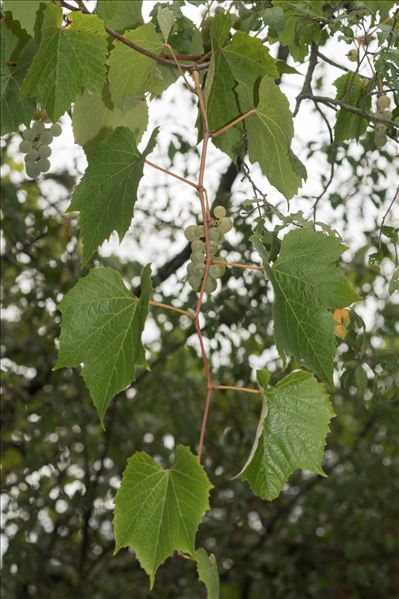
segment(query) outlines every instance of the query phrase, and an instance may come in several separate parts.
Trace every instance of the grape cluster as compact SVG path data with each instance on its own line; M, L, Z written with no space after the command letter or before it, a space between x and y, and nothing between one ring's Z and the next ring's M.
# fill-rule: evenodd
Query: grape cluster
M392 113L389 109L390 105L390 99L387 95L383 94L378 97L377 102L377 106L376 115L381 116L387 119L392 119ZM377 147L379 148L383 147L386 143L387 139L386 131L387 127L384 123L377 122L375 126L375 131L374 140Z
M185 230L186 239L191 242L191 247L192 251L191 260L187 265L188 281L195 292L200 290L205 269L206 255L206 245L204 235L204 229L203 225L190 225ZM229 232L233 226L231 218L227 217L225 208L221 206L216 206L213 212L214 217L209 224L209 238L212 255L216 254L224 239L225 234ZM217 287L217 279L224 275L225 269L224 265L212 264L209 269L205 290L208 294L215 291Z
M51 154L51 150L49 146L55 137L61 135L62 129L58 123L53 124L47 128L43 121L36 120L31 126L22 133L23 139L19 147L20 151L25 154L25 165L27 175L33 179L39 176L40 173L48 171L50 167L50 162L48 159Z

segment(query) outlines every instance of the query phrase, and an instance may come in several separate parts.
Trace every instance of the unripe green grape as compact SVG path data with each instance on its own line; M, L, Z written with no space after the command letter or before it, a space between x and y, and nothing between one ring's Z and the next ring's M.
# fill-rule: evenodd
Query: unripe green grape
M194 252L191 257L193 263L203 263L205 259L205 257L203 253L201 252Z
M192 274L194 271L194 266L195 266L193 262L189 262L186 267L186 270L188 274Z
M215 218L220 219L226 216L226 209L222 206L216 206L214 210L213 211Z
M210 243L210 247L212 254L216 254L219 249L219 244L215 242L211 241Z
M376 132L380 132L384 133L386 131L386 127L383 123L377 122L375 126L375 130Z
M378 148L379 148L383 147L386 143L387 141L387 136L383 133L379 133L378 131L375 136L375 143Z
M231 218L227 217L225 217L221 219L219 223L219 227L220 231L224 234L229 232L233 227L233 223Z
M39 168L41 172L47 172L50 168L50 161L46 158L40 158L37 163L38 167Z
M31 151L33 146L31 141L27 139L23 139L25 140L22 140L19 146L19 150L25 154Z
M214 264L212 264L209 269L209 276L210 276L216 279L220 278L224 275L225 271L225 269L224 265Z
M217 286L217 283L215 279L210 276L208 276L205 287L205 291L208 293L211 293L216 290Z
M389 107L390 105L390 98L386 95L384 94L377 98L377 107L379 111L383 111Z
M388 110L384 110L382 113L382 116L387 119L392 119L393 114L392 111Z
M210 241L217 242L221 241L222 239L222 235L218 228L210 228L208 233Z
M25 161L28 162L33 162L37 160L39 156L39 154L37 150L35 149L33 149L27 153L25 157Z
M60 124L58 123L54 123L50 128L49 130L54 137L56 137L60 136L62 132L62 128Z
M27 140L32 141L35 139L36 134L30 129L26 129L22 134L23 138Z
M26 172L29 177L33 179L34 179L40 175L40 170L35 162L28 162L26 165Z
M40 142L46 145L48 145L52 142L53 138L52 134L48 131L50 130L46 130L41 133L40 134L39 138Z
M196 232L196 227L195 225L191 225L187 227L184 232L185 236L188 241L194 241L196 238L197 237Z
M205 244L201 240L197 239L191 243L191 247L193 252L198 251L205 251Z
M43 158L47 158L51 155L52 151L50 147L44 144L38 148L38 150L39 156Z
M356 62L358 59L358 51L355 49L351 49L346 55L349 61L354 62Z

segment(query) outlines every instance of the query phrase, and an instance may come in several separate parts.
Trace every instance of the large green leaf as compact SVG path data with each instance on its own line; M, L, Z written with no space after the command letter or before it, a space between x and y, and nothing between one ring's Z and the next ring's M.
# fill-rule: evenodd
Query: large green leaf
M105 22L105 25L118 32L122 33L126 30L135 28L143 21L141 12L142 8L142 0L98 0L96 8L96 12L101 19Z
M41 4L46 2L48 0L5 0L3 6L3 11L5 12L10 11L14 20L20 21L21 26L30 36L34 36L34 29L36 20L37 12Z
M77 12L68 15L72 25L62 28L62 13L61 6L50 4L46 9L43 22L41 44L24 81L21 90L21 97L34 96L45 108L50 119L57 120L70 106L79 92L84 87L98 93L105 82L105 67L107 48L104 26L101 20L95 15L86 15Z
M278 73L275 61L270 55L268 49L257 39L243 32L237 32L228 45L224 46L232 24L230 15L219 14L214 18L211 27L212 57L204 91L206 101L210 130L218 130L241 114L235 89L237 82L241 82L247 88L249 96L253 98L254 87L256 82L266 75L277 78ZM243 125L239 124L214 140L214 144L233 158L237 155L244 130Z
M139 152L132 132L125 127L119 127L109 138L99 144L90 156L88 167L83 178L74 191L69 211L80 211L79 223L83 244L83 262L86 263L99 245L110 236L113 231L117 232L121 241L129 227L133 216L139 182L142 176L145 158L152 150L155 144L157 131L154 131L148 144L143 153Z
M310 470L320 475L325 475L321 463L330 421L335 416L331 404L322 384L318 383L311 374L303 371L295 371L283 379L273 389L268 389L260 376L259 381L262 392L262 409L253 447L246 463L239 475L243 480L247 480L254 492L264 499L272 500L278 496L291 474L300 468Z
M117 127L128 127L133 133L136 141L139 143L147 127L148 121L148 108L145 100L139 100L135 102L130 109L124 112L119 109L114 107L111 101L109 93L108 86L106 86L101 95L95 94L86 90L79 95L75 101L72 119L75 142L81 145L85 148L86 152L90 153L99 142L110 137Z
M337 89L336 99L340 100L350 105L364 110L369 111L371 106L371 97L368 91L368 80L364 80L356 73L349 72L336 79L334 84ZM337 114L334 130L336 142L341 142L348 139L358 139L366 131L368 123L368 119L354 114L344 109L340 109Z
M249 158L252 163L258 162L264 175L268 178L269 182L289 199L296 193L301 184L302 177L299 173L301 164L298 158L293 159L290 146L294 131L293 121L287 98L270 77L266 76L262 79L259 88L259 101L256 107L256 113L244 120L248 139L248 152ZM237 91L242 112L246 112L254 107L253 96L245 85L240 84Z
M250 239L264 261L265 271L273 286L275 297L273 307L274 335L278 351L283 358L287 354L293 355L297 361L302 361L322 379L333 386L333 362L335 351L335 323L332 312L337 308L343 308L361 299L351 288L343 272L332 264L338 259L346 247L335 238L307 228L290 231L283 239L279 256L272 267L268 262L268 257L260 238L255 235Z
M3 42L7 42L5 38L2 34L1 39L1 85L0 106L1 128L1 136L17 130L20 124L29 125L35 111L36 103L30 99L26 99L19 100L19 93L21 84L25 76L36 50L35 42L31 40L27 43L19 55L15 65L6 63L6 50L3 46Z
M108 62L110 66L109 72L110 88L112 100L116 107L125 110L131 106L133 101L147 92L159 93L162 80L161 71L156 61L138 52L116 40ZM139 46L157 55L161 54L163 47L163 41L151 22L126 33L125 37Z
M83 365L82 375L102 423L110 400L134 380L135 365L146 365L141 337L148 311L148 304L152 288L150 267L146 266L143 271L141 279L141 295L139 299L131 295L118 272L110 268L101 268L92 270L69 291L58 306L62 316L59 356L54 369Z
M115 499L115 507L114 528L116 545L115 552L124 547L130 546L134 550L141 565L150 578L150 584L152 589L157 568L176 550L190 554L194 553L194 536L205 512L209 507L209 492L212 487L202 467L189 449L183 446L177 446L174 464L164 471L147 453L139 452L131 457L123 474L123 478Z

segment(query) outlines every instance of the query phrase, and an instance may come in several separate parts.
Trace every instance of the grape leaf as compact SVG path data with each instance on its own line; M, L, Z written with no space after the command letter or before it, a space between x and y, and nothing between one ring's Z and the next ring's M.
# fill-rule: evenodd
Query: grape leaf
M343 75L333 82L337 90L336 99L343 101L348 104L366 111L370 110L371 104L371 97L368 91L368 81L363 79L356 73L351 72ZM357 140L366 131L369 119L361 117L341 108L337 114L334 130L336 142L341 142L345 140L353 138Z
M159 4L157 14L157 20L162 34L165 42L167 42L171 31L175 22L175 16L172 10L166 7L164 8Z
M294 131L292 115L290 111L288 101L286 97L270 77L266 76L262 79L259 88L259 101L254 114L244 120L248 141L248 153L251 163L259 162L263 174L268 178L269 182L289 199L296 193L301 184L302 178L306 171L298 158L293 156L290 146ZM246 112L254 107L253 98L246 86L239 84L237 91L242 112Z
M122 33L128 29L133 29L143 22L141 11L142 9L142 0L98 0L96 8L96 13L105 23L105 25L117 32Z
M20 97L33 96L42 104L51 120L55 121L68 109L83 86L95 92L100 91L105 81L105 67L107 48L104 26L101 20L95 15L86 15L78 12L68 15L72 25L62 28L62 10L60 5L49 4L45 10L43 23L41 44L22 85Z
M142 176L145 158L154 148L157 130L154 131L146 148L143 153L139 152L132 132L125 127L118 127L110 137L97 145L90 157L88 167L83 178L74 191L69 211L80 211L79 222L83 244L83 263L87 262L93 253L111 234L115 229L121 241L129 227L133 216L139 182Z
M259 385L262 392L262 409L254 443L249 458L238 476L247 481L254 492L263 499L271 500L277 497L291 474L300 468L310 470L325 477L321 464L330 420L335 416L331 404L322 384L318 383L311 374L303 371L294 371L283 379L274 388L268 389L259 379Z
M115 501L114 531L115 535L115 553L123 547L130 546L135 552L138 560L150 578L150 586L153 587L155 575L158 568L176 550L190 554L194 553L194 537L203 515L209 507L209 492L212 487L203 468L187 447L177 446L174 462L169 469L164 470L145 452L135 453L128 461Z
M277 78L278 72L274 59L270 55L268 49L257 39L244 32L237 32L233 37L231 43L224 45L232 24L231 15L215 15L211 26L212 56L204 90L208 114L210 130L217 130L233 120L240 114L235 88L239 80L249 89L248 93L252 96L256 81L266 75ZM216 146L233 158L237 155L244 130L243 125L239 124L214 140Z
M62 315L59 355L54 370L66 367L74 367L84 363L81 373L100 418L103 424L105 412L112 397L125 388L134 380L135 364L146 366L144 350L141 340L141 336L148 311L148 303L152 289L150 267L146 266L143 270L141 280L141 295L139 299L131 295L118 272L110 268L100 268L91 270L87 276L81 279L64 297L58 307Z
M82 94L77 97L74 106L72 119L75 142L83 146L86 152L90 153L99 142L110 137L117 127L128 127L134 134L135 140L139 143L147 127L148 121L148 109L146 101L141 100L135 101L131 108L125 112L119 109L114 107L111 101L107 85L103 90L101 96L85 90Z
M41 4L47 0L5 0L3 6L3 12L11 11L13 19L19 21L21 26L30 36L34 36L34 28L36 20L37 12Z
M208 555L205 549L201 548L195 551L193 558L196 562L198 575L199 580L204 583L207 591L207 599L219 599L220 595L220 588L218 570L216 560L213 554Z
M2 34L1 41L1 83L0 106L1 130L1 136L16 130L21 123L29 125L36 108L36 103L30 99L19 100L19 93L21 84L25 76L36 50L36 46L34 40L29 40L21 52L15 65L6 64L6 52L3 46L5 38Z
M109 59L109 73L111 97L116 107L125 110L131 106L131 102L147 92L159 93L159 88L161 80L161 71L156 61L138 52L115 40ZM126 33L125 37L139 46L157 55L161 54L163 47L163 40L156 31L153 23L149 23Z
M310 368L324 381L333 387L333 362L335 351L335 322L332 312L337 308L343 308L361 299L351 288L343 272L333 265L346 248L336 238L307 228L288 232L283 239L279 256L271 268L269 264L266 250L257 234L251 237L251 241L263 260L265 271L273 286L275 297L273 307L274 335L278 351L283 358L288 354L292 354L297 361L303 360L304 364Z

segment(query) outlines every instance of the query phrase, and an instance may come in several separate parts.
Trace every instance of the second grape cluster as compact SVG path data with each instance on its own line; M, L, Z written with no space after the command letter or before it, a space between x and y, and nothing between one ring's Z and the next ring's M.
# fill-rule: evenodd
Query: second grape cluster
M192 250L191 259L187 266L188 280L191 287L196 291L200 290L204 275L206 262L206 247L204 225L190 225L185 230L185 235L188 241L190 241ZM220 246L223 242L225 234L229 232L233 226L231 218L227 217L225 208L217 205L213 211L213 217L208 227L211 253L214 255L218 252ZM225 270L224 265L216 264L211 264L209 270L205 288L206 293L211 293L215 291L217 287L217 279L223 277Z
M61 135L62 129L60 124L56 123L47 128L42 120L37 120L28 128L22 133L23 139L19 147L20 151L25 153L25 162L26 172L29 177L33 179L37 178L41 173L49 170L50 166L50 162L48 159L51 154L51 148L49 147L54 137Z

